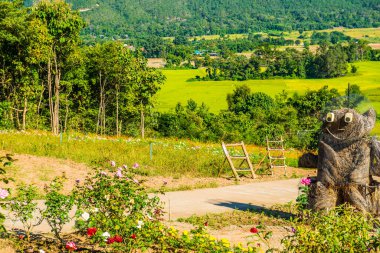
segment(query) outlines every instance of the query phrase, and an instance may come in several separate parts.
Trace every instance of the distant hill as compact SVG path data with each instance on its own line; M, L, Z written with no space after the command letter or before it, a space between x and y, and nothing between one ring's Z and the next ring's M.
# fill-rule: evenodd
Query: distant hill
M220 34L242 33L273 30L287 31L292 30L314 30L342 26L350 28L357 27L380 27L380 0L374 0L103 0L66 0L76 9L80 11L84 19L88 22L88 27L83 31L88 34L111 36L115 35L124 36L135 36L143 34L153 34L161 36Z

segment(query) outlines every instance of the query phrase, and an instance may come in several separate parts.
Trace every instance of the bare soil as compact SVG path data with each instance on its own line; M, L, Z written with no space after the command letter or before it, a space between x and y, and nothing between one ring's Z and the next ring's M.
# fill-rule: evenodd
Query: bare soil
M68 178L64 188L66 192L70 192L73 188L77 179L82 180L91 172L91 168L84 164L75 162L69 160L46 157L41 157L23 154L14 154L13 158L17 160L7 170L7 175L15 179L15 182L10 183L9 187L12 188L17 184L25 183L26 184L34 184L40 190L40 194L43 194L43 189L45 185L49 184L52 179L63 174ZM257 175L257 179L253 179L248 173L241 176L239 182L232 176L232 172L226 170L226 175L222 177L216 178L209 177L201 178L179 177L180 178L157 176L153 177L139 176L138 179L141 180L146 187L156 189L163 187L165 191L188 190L199 188L212 188L240 184L247 184L251 183L309 176L316 175L316 169L307 169L288 167L286 177L283 169L275 169L273 175ZM0 151L0 155L6 154L6 151Z

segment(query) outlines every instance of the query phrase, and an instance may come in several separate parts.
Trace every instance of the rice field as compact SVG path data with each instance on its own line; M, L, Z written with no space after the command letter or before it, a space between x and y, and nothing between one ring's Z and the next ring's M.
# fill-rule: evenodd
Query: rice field
M336 88L339 92L343 93L349 83L359 85L361 89L369 98L368 104L374 106L380 113L380 62L359 62L354 64L359 68L357 74L350 74L344 77L331 79L280 79L258 80L236 81L203 81L187 82L188 79L193 78L197 75L201 76L205 75L205 69L177 70L162 70L168 79L157 95L157 107L159 111L167 111L175 107L178 102L185 104L190 98L199 103L203 102L210 107L210 111L215 112L227 108L226 96L233 91L236 86L246 84L250 87L253 92L264 92L273 97L284 90L291 94L296 92L303 93L309 89L313 90L318 89L326 85L330 88Z
M380 27L376 28L355 28L351 29L342 27L335 27L337 28L322 30L318 30L315 32L327 32L338 31L343 33L351 37L359 39L365 39L372 43L380 42ZM285 32L274 31L272 32L279 35L281 34L287 39L291 39L296 40L300 35L299 31ZM203 39L208 40L217 39L221 37L218 35L204 35L202 36L196 36L188 38L191 40L195 39L199 40ZM246 38L248 34L229 34L225 36L231 39ZM306 31L302 33L306 37L310 37L314 31ZM258 34L262 34L267 37L271 32L264 33L260 32Z

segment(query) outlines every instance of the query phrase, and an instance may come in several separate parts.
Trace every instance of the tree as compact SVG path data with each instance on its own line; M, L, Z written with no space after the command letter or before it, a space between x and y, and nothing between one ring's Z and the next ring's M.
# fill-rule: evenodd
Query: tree
M32 8L32 15L41 20L42 23L47 26L48 36L47 41L49 41L49 52L46 67L46 74L49 102L51 129L54 134L58 134L60 130L59 124L60 120L59 112L60 106L60 92L62 88L61 85L62 69L71 53L72 53L79 42L79 33L84 24L84 23L77 11L72 11L70 6L63 1L59 0L54 1L50 0L41 0ZM54 88L53 85L53 78L54 80Z
M348 86L346 90L345 89L346 100L344 104L345 104L345 107L350 108L356 108L363 100L364 102L365 97L361 91L359 86L355 84L351 85L352 84L348 84Z
M0 55L1 69L0 73L2 74L1 83L2 94L0 98L6 100L10 105L10 116L14 121L17 128L25 130L27 122L27 112L31 109L36 109L29 106L31 100L36 99L41 91L41 86L39 86L38 67L43 60L44 44L41 40L46 34L46 30L39 20L35 20L23 6L22 0L13 2L0 2ZM22 123L20 123L20 113L21 115Z
M141 137L144 138L145 136L145 113L153 106L153 102L152 98L159 90L161 85L165 81L166 77L159 71L153 68L147 67L147 60L139 54L135 57L135 64L134 66L135 70L133 74L130 79L132 87L133 101L134 106L140 111L140 125Z
M347 62L347 56L344 50L341 45L328 46L327 44L322 44L319 48L315 57L312 62L308 65L307 69L307 73L308 77L319 78L330 78L342 76L346 74L348 65Z

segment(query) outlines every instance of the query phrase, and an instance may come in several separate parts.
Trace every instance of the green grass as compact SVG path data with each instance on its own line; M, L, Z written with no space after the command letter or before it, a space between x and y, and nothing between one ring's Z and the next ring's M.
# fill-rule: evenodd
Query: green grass
M141 165L136 172L145 176L166 176L175 178L188 177L217 177L219 170L223 167L222 174L225 176L232 176L232 173L227 164L223 165L224 157L220 144L204 143L200 143L187 140L167 139L145 139L145 140L125 138L103 138L96 136L90 136L79 134L63 135L63 140L61 144L59 136L55 136L47 132L38 131L28 132L6 131L0 133L0 150L21 154L29 154L44 157L50 157L70 160L86 164L91 167L98 167L112 160L116 161L119 166L125 164L131 167L135 162ZM253 164L257 164L265 154L265 148L252 145L246 145L249 154ZM297 166L296 162L300 152L296 150L288 150L287 157L291 166ZM218 187L217 182L206 182L194 183L191 188L203 188ZM48 174L39 180L46 181L50 180L49 175L49 171L45 168L40 168ZM183 186L179 185L177 190L184 190ZM152 157L150 153L150 145L152 145ZM261 166L266 166L264 162Z
M219 170L223 164L224 156L220 144L200 143L185 140L165 139L148 139L144 140L125 138L100 138L96 136L89 136L73 134L69 136L64 134L62 144L59 137L46 132L37 131L24 133L13 131L7 132L0 132L0 150L22 154L29 154L44 157L51 157L65 159L86 164L91 167L97 167L114 159L120 165L125 164L130 167L137 162L142 166L136 171L141 175L152 176L167 176L175 178L188 177L217 177ZM257 164L264 154L264 148L251 145L247 145L248 153L252 154L251 161ZM218 187L215 182L204 183L193 186L197 188ZM296 159L299 155L299 151L290 151L287 157ZM225 169L225 174L231 176L232 174L231 170ZM150 146L152 142L152 157L150 153ZM228 168L228 164L224 164L224 168ZM41 180L48 180L48 178L41 178Z

